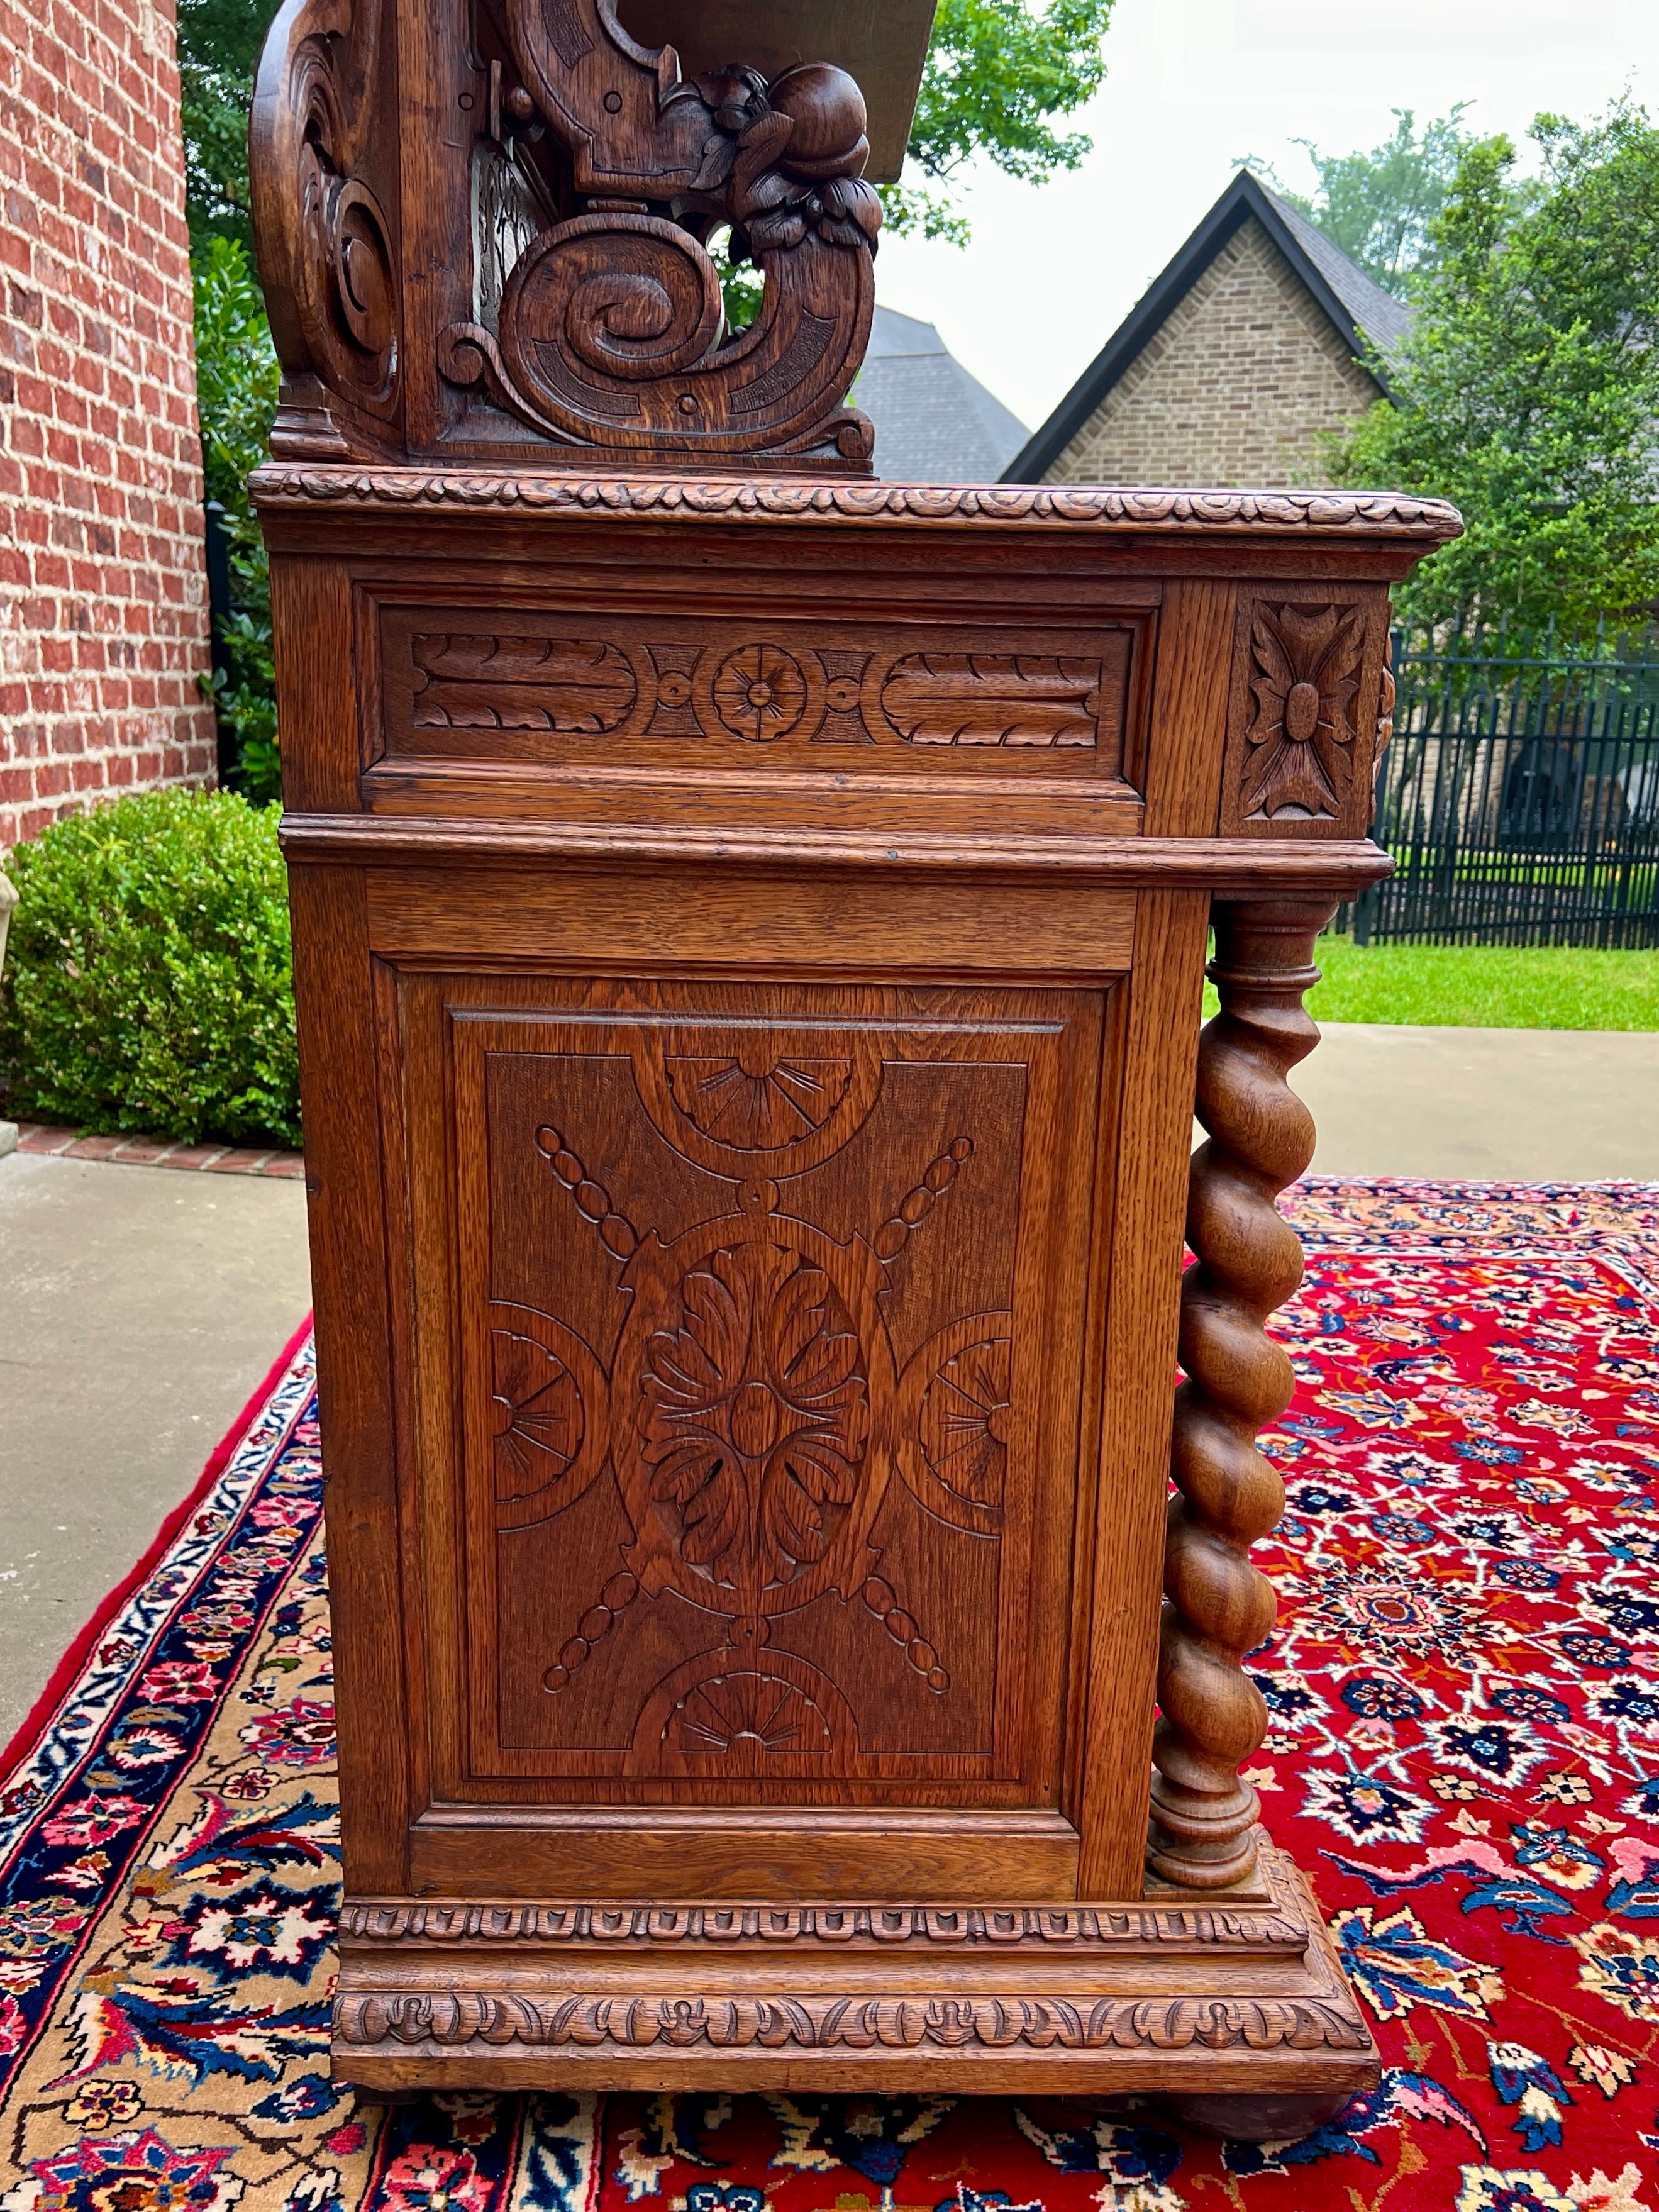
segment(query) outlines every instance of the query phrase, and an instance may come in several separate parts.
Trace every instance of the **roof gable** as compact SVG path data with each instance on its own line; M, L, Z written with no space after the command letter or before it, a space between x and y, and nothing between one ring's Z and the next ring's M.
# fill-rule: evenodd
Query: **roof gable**
M1223 249L1249 220L1257 221L1353 356L1364 362L1372 345L1386 357L1406 335L1413 311L1380 287L1310 222L1245 168L1241 170L1063 400L1003 470L1003 482L1037 483L1096 412L1103 400Z
M849 398L870 413L876 430L873 464L877 477L906 482L993 482L1029 437L1028 428L952 356L933 325L878 305L862 369Z

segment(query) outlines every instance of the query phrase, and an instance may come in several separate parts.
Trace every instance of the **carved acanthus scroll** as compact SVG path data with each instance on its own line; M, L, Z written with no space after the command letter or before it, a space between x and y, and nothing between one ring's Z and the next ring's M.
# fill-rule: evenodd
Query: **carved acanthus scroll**
M1169 1509L1149 1864L1164 1878L1188 1887L1215 1888L1246 1880L1255 1867L1258 1796L1239 1771L1267 1732L1267 1707L1240 1662L1269 1632L1276 1610L1271 1584L1248 1560L1249 1545L1274 1528L1284 1506L1282 1482L1254 1440L1289 1404L1294 1382L1288 1356L1265 1334L1264 1322L1296 1290L1304 1269L1300 1244L1273 1201L1306 1168L1315 1150L1312 1117L1284 1079L1317 1042L1318 1031L1301 1000L1320 973L1310 963L1314 939L1334 909L1330 904L1285 901L1216 904L1216 956L1208 970L1220 994L1221 1011L1205 1028L1200 1050L1196 1112L1210 1139L1193 1158L1186 1237L1198 1261L1183 1279L1179 1358L1188 1377L1176 1393L1171 1471L1179 1492Z
M475 0L472 43L487 61L454 62L485 93L461 92L435 146L438 88L398 79L389 64L399 0L289 0L270 31L261 66L252 141L255 228L287 388L272 446L283 458L456 457L472 446L523 453L527 429L547 447L604 450L615 458L774 455L867 473L872 428L846 401L869 337L880 202L860 176L868 155L864 98L851 76L828 64L800 63L769 81L739 64L688 81L672 47L644 48L622 30L610 0ZM423 239L410 238L410 300L426 300L432 255L471 260L470 278L405 327L398 202L410 187L435 195ZM711 246L722 237L763 276L763 305L750 328L732 333ZM429 313L420 345L432 349L404 408L404 352Z
M771 82L740 66L683 82L672 49L641 48L618 26L610 0L507 0L506 27L527 94L570 156L577 205L526 245L501 294L496 327L459 323L444 333L440 366L453 384L483 386L495 404L550 439L640 453L833 451L848 459L866 460L872 440L866 420L842 404L866 344L873 299L871 258L880 220L880 202L860 178L868 152L864 100L852 78L828 64L799 64ZM766 280L762 311L748 331L728 335L719 276L705 242L726 228L734 258L753 258Z
M326 459L396 450L400 401L402 323L394 181L371 177L371 142L389 123L390 87L381 64L385 0L287 0L272 25L262 57L251 125L250 156L253 217L266 304L284 383L271 446L279 457Z

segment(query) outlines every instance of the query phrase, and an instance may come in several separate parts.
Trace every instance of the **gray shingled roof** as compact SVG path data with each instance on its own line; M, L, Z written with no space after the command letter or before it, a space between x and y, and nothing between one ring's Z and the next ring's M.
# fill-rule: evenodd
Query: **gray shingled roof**
M1319 270L1350 315L1356 327L1374 343L1386 360L1411 327L1415 309L1382 289L1284 198L1263 185L1264 191L1307 257Z
M875 308L871 343L850 400L870 415L875 426L874 471L878 477L900 482L991 483L1027 441L1027 428L951 356L933 325L878 306Z

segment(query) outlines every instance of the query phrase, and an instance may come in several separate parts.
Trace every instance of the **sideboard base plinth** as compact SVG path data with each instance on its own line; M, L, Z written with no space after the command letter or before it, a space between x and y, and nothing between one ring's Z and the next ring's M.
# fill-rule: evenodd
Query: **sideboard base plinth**
M881 2092L1155 2096L1187 2124L1245 2136L1284 2136L1291 2115L1310 2124L1378 2079L1378 2056L1300 1873L1282 1852L1263 1849L1260 1902L1170 1896L1117 1905L985 1905L561 1903L349 1899L343 1918L332 2052L335 2079L368 2087Z

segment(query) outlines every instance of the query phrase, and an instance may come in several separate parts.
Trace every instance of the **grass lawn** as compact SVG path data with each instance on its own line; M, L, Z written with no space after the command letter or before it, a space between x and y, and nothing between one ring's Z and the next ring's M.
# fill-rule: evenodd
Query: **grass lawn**
M1390 945L1359 948L1346 937L1328 935L1321 939L1316 957L1324 979L1308 996L1308 1008L1318 1021L1577 1030L1659 1030L1659 950L1607 951L1589 949ZM1206 986L1206 1014L1215 1009L1215 994Z

